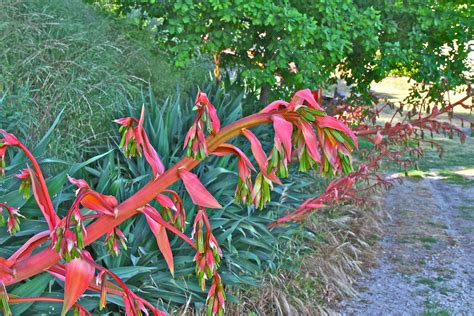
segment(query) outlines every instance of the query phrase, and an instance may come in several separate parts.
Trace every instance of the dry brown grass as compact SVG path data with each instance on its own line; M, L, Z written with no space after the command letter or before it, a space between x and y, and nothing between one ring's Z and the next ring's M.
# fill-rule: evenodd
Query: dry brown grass
M226 315L329 315L335 313L336 302L342 298L357 295L354 285L357 277L365 270L374 264L377 251L377 241L382 231L382 220L387 216L382 207L382 198L381 194L372 198L372 203L365 207L345 206L324 211L313 218L307 220L306 226L316 234L324 237L322 242L307 244L312 249L311 254L303 257L299 271L292 273L283 270L276 274L266 274L259 288L235 293L242 301L238 304L229 304Z

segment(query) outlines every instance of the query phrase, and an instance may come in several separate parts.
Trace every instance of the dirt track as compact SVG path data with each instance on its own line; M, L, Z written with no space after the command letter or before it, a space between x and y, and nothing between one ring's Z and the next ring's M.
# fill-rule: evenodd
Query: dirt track
M378 265L359 281L358 286L361 295L353 300L342 302L340 312L344 315L474 315L474 186L449 184L436 178L410 178L393 188L388 194L385 207L391 218L386 222L385 234L382 240Z

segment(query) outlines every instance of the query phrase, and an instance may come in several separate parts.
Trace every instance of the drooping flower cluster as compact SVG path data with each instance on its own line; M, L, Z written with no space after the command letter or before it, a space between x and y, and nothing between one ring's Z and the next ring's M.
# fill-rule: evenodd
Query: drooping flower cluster
M196 254L194 258L196 265L195 271L202 289L204 290L206 286L206 280L211 279L217 272L220 263L220 259L222 256L222 252L212 232L212 228L209 221L207 214L204 208L200 207L196 215L193 227L193 233L192 235L196 243ZM205 233L203 232L205 227Z
M238 160L237 163L239 177L237 187L235 193L235 201L248 204L252 204L251 193L253 189L251 175L252 171L256 171L254 167L245 153L235 146L230 144L221 144L216 150L212 152L213 155L220 156L224 156L230 154L236 155Z
M5 170L6 166L5 157L7 150L8 146L18 146L20 143L18 139L13 135L9 133L2 129L0 129L0 134L3 135L3 139L0 139L0 176L2 176L5 174Z
M182 200L176 192L172 190L164 190L165 193L168 193L172 196L170 197L164 194L160 194L154 199L162 206L161 211L162 218L178 229L184 231L185 227L186 213Z
M186 136L183 148L186 148L186 154L188 157L192 157L199 160L205 158L208 154L207 146L204 132L212 134L219 132L220 128L220 121L217 115L217 111L210 102L206 94L199 90L193 110L197 111L197 115Z
M120 124L119 132L121 133L121 141L119 145L127 157L134 157L144 155L152 170L154 177L156 178L164 172L165 168L156 151L151 144L143 126L145 117L145 108L142 107L141 115L139 120L130 117L117 119L113 122Z
M84 217L81 212L80 206L104 215L114 217L118 216L118 210L117 208L118 202L115 197L101 194L91 189L89 185L85 180L68 177L70 182L78 187L76 191L76 198L69 210L65 219L56 227L52 236L52 243L56 250L66 261L79 257L82 249L84 248L84 235L86 232L84 222ZM114 255L115 252L113 239L108 238L108 243L111 239L112 245L111 250ZM120 242L124 242L123 237Z
M22 193L25 200L29 198L31 195L31 179L30 170L28 169L23 169L20 173L15 175L15 177L21 180L20 186L19 188L19 192Z
M212 282L207 298L206 302L208 307L208 311L207 314L212 316L216 315L221 316L223 315L225 309L225 305L226 297L220 275L216 273L213 277Z
M120 251L119 242L120 244L124 250L127 250L127 239L123 233L119 228L116 227L106 234L105 241L106 246L109 253L116 256L120 255Z
M9 206L3 203L0 203L0 226L5 226L6 223L7 227L7 231L12 235L16 234L20 229L20 218L24 218L24 216L19 213L19 209ZM7 213L7 219L5 222L5 219L2 213L4 208L5 209Z

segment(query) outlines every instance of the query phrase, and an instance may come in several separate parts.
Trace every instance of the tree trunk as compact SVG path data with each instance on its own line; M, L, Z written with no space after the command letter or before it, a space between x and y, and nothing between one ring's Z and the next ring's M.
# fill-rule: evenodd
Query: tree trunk
M259 100L261 102L265 105L269 102L268 101L270 94L271 89L270 85L266 84L263 84L261 88Z

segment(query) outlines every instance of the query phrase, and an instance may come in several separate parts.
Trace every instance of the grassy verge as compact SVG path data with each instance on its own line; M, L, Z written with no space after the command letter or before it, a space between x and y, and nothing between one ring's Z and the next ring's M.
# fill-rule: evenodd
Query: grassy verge
M380 203L380 197L374 197L372 204L365 207L357 207L348 205L321 211L307 219L305 223L306 232L300 236L299 241L292 240L293 247L291 252L286 252L296 268L292 271L287 269L280 269L273 273L267 273L263 275L263 280L258 289L254 287L246 290L240 291L237 296L241 298L240 304L231 304L228 311L233 315L303 315L330 314L337 310L337 301L342 298L355 295L356 291L354 285L357 277L369 266L373 265L377 251L377 243L381 229L384 216Z
M78 159L83 147L97 143L103 143L103 139L111 129L113 109L122 96L139 97L143 86L151 85L158 97L164 98L173 93L180 84L184 90L196 82L201 82L207 72L202 66L192 65L186 70L178 71L167 62L167 57L151 47L147 34L139 31L133 26L117 21L79 0L67 0L21 1L5 0L0 3L0 99L1 127L28 135L27 143L34 143L44 134L60 111L65 108L65 115L51 143L49 154L63 158Z

